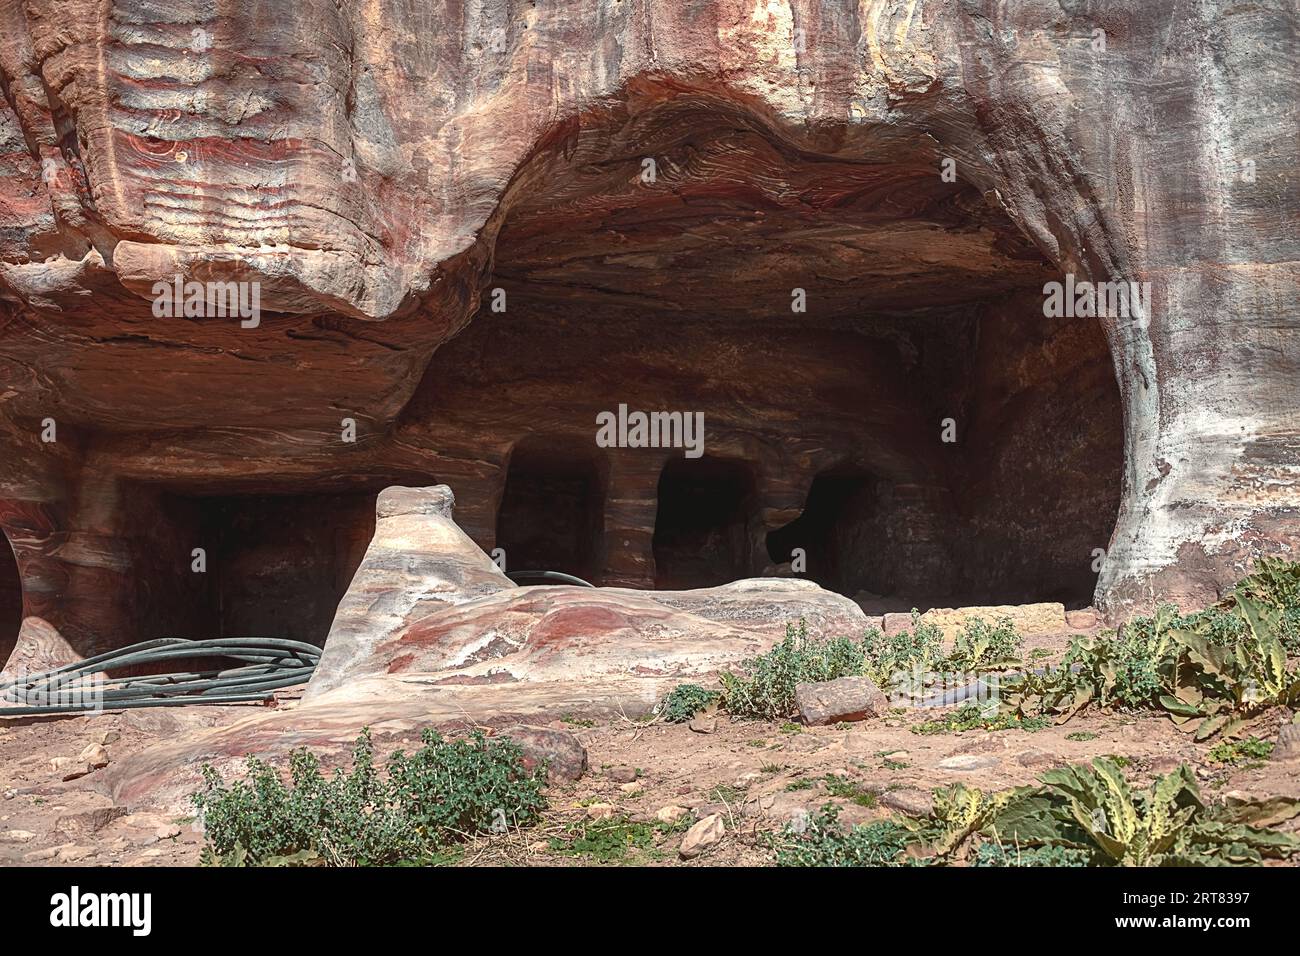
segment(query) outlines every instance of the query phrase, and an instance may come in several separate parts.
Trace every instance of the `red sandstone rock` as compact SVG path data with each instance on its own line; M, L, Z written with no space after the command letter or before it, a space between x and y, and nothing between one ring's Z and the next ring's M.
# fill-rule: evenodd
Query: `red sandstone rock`
M532 770L545 764L548 782L572 782L581 778L588 768L587 750L574 735L566 731L519 725L507 728L500 733L520 746L524 755L523 761L526 769Z
M517 13L435 2L392 6L232 2L202 11L130 0L0 0L0 523L17 557L0 565L0 654L37 667L169 632L201 637L206 626L285 628L284 593L321 638L368 534L345 505L315 501L436 475L457 490L466 531L488 551L526 493L508 495L512 466L545 485L554 449L580 446L602 496L570 552L608 584L677 587L703 569L715 583L789 563L797 546L845 593L904 594L921 586L990 601L1088 598L1110 616L1166 598L1194 607L1214 599L1259 555L1300 547L1297 520L1296 192L1278 186L1298 149L1286 58L1298 31L1291 9L1213 4L1189 10L1130 0L1096 11L1058 2L767 5L566 2ZM658 408L667 400L707 415L710 453L743 462L744 508L720 535L655 535L666 449L592 449L593 416L618 405ZM1045 318L1042 286L1067 275L1152 283L1152 310L1137 319ZM184 280L258 282L263 313L255 329L224 317L156 317L153 285ZM845 477L860 481L847 532L806 545L804 523L769 554L764 536L798 520L818 477ZM236 526L219 586L190 573L189 553ZM273 528L277 507L230 498L303 495L295 528ZM506 548L526 551L555 516L531 514ZM282 559L316 517L329 528ZM794 287L806 291L807 312L790 312ZM505 314L490 311L497 288L508 294ZM40 440L45 420L58 424L58 442ZM341 439L342 419L356 422L357 442ZM213 609L251 607L223 623ZM959 440L938 439L949 416Z
M840 722L851 722L885 715L889 710L889 701L885 694L868 677L845 677L830 681L800 684L796 686L795 699L801 720L808 725L816 726Z

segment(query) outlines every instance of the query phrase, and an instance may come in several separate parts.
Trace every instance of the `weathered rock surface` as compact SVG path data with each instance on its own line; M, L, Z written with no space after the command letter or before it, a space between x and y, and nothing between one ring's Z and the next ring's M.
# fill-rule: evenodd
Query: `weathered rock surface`
M711 814L692 825L685 835L679 847L679 855L684 859L694 859L720 842L726 833L726 827L721 814Z
M587 748L570 732L548 728L519 725L504 729L501 734L520 746L523 752L523 762L526 769L531 771L539 766L545 766L549 783L572 782L581 778L588 768Z
M821 0L809 3L574 2L534 7L495 4L162 6L141 0L0 0L0 523L17 559L0 556L0 655L36 667L164 633L263 632L321 640L368 537L373 493L394 482L446 481L464 501L464 526L481 547L593 570L602 583L673 588L753 576L805 549L810 574L846 593L933 594L935 603L1091 599L1110 616L1166 598L1193 606L1213 599L1258 555L1300 547L1297 226L1294 5L1125 1L1101 9L1046 0ZM677 474L680 449L593 448L594 416L619 406L704 412L712 463ZM1151 283L1151 307L1137 317L1044 319L1042 284L1066 277ZM256 282L261 320L153 314L156 282ZM737 506L719 526L686 522L696 477ZM205 547L216 575L191 572L192 549ZM537 488L579 489L539 510ZM791 313L793 289L806 293L806 312Z
M450 489L389 488L380 495L376 535L340 609L329 643L300 705L291 710L261 714L215 730L197 730L110 765L107 786L118 803L177 805L195 787L203 760L226 768L248 752L273 760L299 745L344 755L362 726L372 727L377 740L414 738L421 726L537 726L564 715L645 715L675 683L707 676L767 649L784 636L782 623L802 619L830 633L857 633L866 620L856 603L806 581L775 579L686 592L654 592L566 586L518 587L497 573L490 560L455 526Z
M889 699L869 677L844 677L832 681L797 684L795 692L795 699L801 720L808 725L822 725L844 721L851 722L884 715L889 711Z

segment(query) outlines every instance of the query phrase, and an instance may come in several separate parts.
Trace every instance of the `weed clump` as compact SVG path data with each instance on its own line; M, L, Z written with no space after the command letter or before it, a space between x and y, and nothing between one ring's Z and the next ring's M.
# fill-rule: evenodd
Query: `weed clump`
M411 754L393 753L382 776L375 764L372 737L366 728L354 744L351 770L341 768L327 778L316 756L303 748L290 754L288 784L271 766L251 756L246 759L246 777L227 786L209 764L201 768L205 787L191 798L203 822L206 840L204 863L222 865L390 865L437 862L452 845L473 835L533 824L547 805L542 793L545 769L525 771L520 747L508 739L488 739L478 730L465 739L448 741L429 728L422 733L422 747Z

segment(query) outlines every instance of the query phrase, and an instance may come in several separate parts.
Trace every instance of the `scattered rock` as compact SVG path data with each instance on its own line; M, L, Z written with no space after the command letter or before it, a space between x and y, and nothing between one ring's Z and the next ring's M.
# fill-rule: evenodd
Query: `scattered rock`
M801 718L805 724L817 726L846 721L856 721L885 715L889 709L889 701L885 694L868 677L844 677L836 680L812 684L800 684L796 686L795 699Z
M85 748L78 757L78 761L86 763L91 769L99 769L109 765L109 755L103 745L98 743L92 743Z
M694 824L686 833L679 848L679 854L683 860L697 857L706 850L720 842L726 831L722 816L718 814L710 814Z
M941 760L937 765L939 769L959 771L971 771L996 767L1000 762L999 758L984 754L959 754Z
M634 768L622 767L615 767L607 770L606 775L609 779L617 783L628 783L636 781L638 777L638 773Z
M1282 725L1279 731L1278 738L1271 756L1273 761L1290 761L1300 759L1300 724L1292 723Z
M1090 607L1066 612L1065 617L1069 630L1090 630L1098 626L1101 622L1099 613L1095 608Z
M1041 750L1033 749L1020 753L1016 758L1017 762L1022 766L1030 768L1046 767L1056 765L1059 761L1055 755Z
M716 715L710 714L705 715L700 715L692 719L688 725L689 729L694 732L704 734L711 734L716 732L718 722Z
M589 805L585 809L586 815L589 819L596 820L604 820L612 818L616 813L616 809L613 804L605 803L594 803Z
M878 801L881 806L915 817L927 817L933 811L933 797L930 792L913 789L901 789L887 791L881 794Z
M143 733L154 736L163 737L174 735L182 730L183 724L177 717L161 708L140 708L126 711L124 719L127 725Z
M63 863L73 863L94 857L97 853L96 848L83 846L72 845L59 848L55 856L56 861Z
M120 733L114 730L103 731L96 735L96 741L100 744L105 746L116 742L120 739Z
M116 820L126 816L128 811L125 806L109 806L71 813L58 817L55 823L55 830L70 835L94 833Z
M675 805L670 805L660 808L655 815L655 819L665 824L673 824L687 816L690 812L687 808Z
M641 793L644 789L642 783L634 781L635 782L626 783L619 786L620 791L629 796Z
M50 767L64 782L77 779L91 772L92 768L85 762L69 757L54 757L49 762Z
M545 762L549 783L572 782L581 778L588 768L588 755L585 747L570 731L522 725L518 725L501 732L522 747L524 767L531 770Z

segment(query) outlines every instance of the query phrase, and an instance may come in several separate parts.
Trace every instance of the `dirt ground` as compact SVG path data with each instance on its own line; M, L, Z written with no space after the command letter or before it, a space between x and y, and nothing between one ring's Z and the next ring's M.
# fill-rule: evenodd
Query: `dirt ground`
M1044 730L917 734L911 727L947 711L896 708L888 717L822 728L718 718L714 728L627 720L592 724L573 715L552 725L572 731L588 748L590 771L577 783L549 788L550 809L539 827L471 842L451 861L456 865L762 865L772 859L763 835L828 802L842 807L841 819L853 823L926 809L930 788L960 781L989 790L1030 783L1046 768L1109 754L1127 758L1130 777L1141 784L1185 761L1194 767L1205 798L1215 798L1234 790L1261 795L1300 795L1300 761L1255 760L1229 766L1210 759L1213 742L1197 744L1164 716L1092 713ZM247 713L247 706L209 706L37 719L0 720L0 865L197 865L203 840L193 818L169 818L119 805L95 789L95 773L65 783L51 758L78 756L87 745L102 744L113 761L185 729L229 722ZM625 845L584 852L572 842L593 819L609 815L650 825L628 828ZM721 814L727 830L721 841L693 860L679 858L683 830L710 812ZM1283 712L1261 718L1249 733L1274 741ZM655 826L656 815L666 807L682 807L677 824Z

